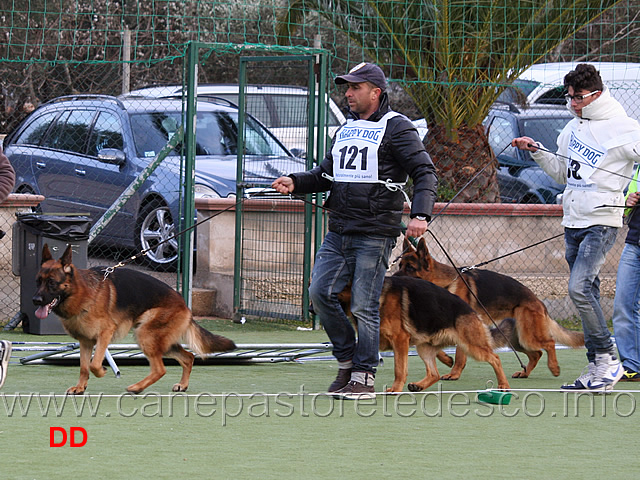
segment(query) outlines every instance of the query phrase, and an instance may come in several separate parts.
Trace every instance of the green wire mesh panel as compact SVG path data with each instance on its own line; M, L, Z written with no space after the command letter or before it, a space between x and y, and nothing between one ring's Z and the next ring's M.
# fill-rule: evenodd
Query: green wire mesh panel
M515 134L534 132L550 148L567 115L563 102L562 76L578 62L596 63L612 93L635 119L640 117L640 37L639 33L640 3L636 0L578 0L569 4L560 0L432 0L329 0L260 1L194 0L141 2L102 0L7 0L0 2L0 136L13 134L27 115L46 102L63 95L89 94L114 95L152 85L184 85L185 53L190 42L204 42L212 46L202 53L198 67L199 84L238 84L241 58L248 55L288 55L313 50L329 52L325 78L333 103L345 108L342 92L331 80L364 60L380 64L390 80L389 95L393 108L407 115L426 131L425 144L439 173L439 200L472 203L555 203L563 188L536 174L530 158L519 156L508 144ZM528 233L518 228L504 229L489 221L464 230L445 230L450 236L488 242L487 257L493 245L522 244ZM287 67L256 69L246 83L306 87L306 78ZM499 270L525 276L533 270L524 254L515 259L494 265ZM290 139L296 154L319 157L321 149L298 134ZM548 254L549 269L540 275L566 275L566 266L555 268L557 253L553 248ZM276 123L248 105L250 111L278 136ZM106 247L97 256L101 264L110 263L115 255ZM299 108L285 108L294 118L276 118L277 123L298 121ZM81 154L90 157L89 144L76 144ZM9 319L16 310L10 304L1 311ZM605 272L610 284L615 275L615 264ZM270 225L255 230L268 238ZM247 243L242 254L260 248ZM488 259L465 257L464 264ZM328 134L340 124L328 124ZM273 282L287 284L286 277ZM106 195L108 189L93 189ZM12 289L10 281L1 290ZM72 135L63 139L74 144Z
M254 317L275 321L283 321L292 320L306 322L305 312L309 304L305 305L308 276L304 274L305 257L305 224L304 205L295 200L284 201L279 199L275 202L268 200L250 200L243 209L241 245L239 288L239 300L236 310L235 318Z
M314 69L315 57L295 57L252 57L244 60L240 71L239 106L247 112L240 138L244 149L240 158L238 197L249 200L238 206L236 233L235 317L250 316L283 320L307 320L307 296L305 284L308 279L310 251L311 247L308 208L297 201L273 194L269 188L273 177L305 170L312 163L314 130L310 127L317 121ZM256 135L253 123L257 119L270 127L273 138ZM288 70L291 83L284 85L274 85L274 71ZM297 156L291 156L290 151L294 151Z

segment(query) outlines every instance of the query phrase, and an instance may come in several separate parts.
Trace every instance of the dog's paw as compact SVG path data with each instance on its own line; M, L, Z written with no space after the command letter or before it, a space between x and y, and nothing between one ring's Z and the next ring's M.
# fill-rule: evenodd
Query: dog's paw
M446 374L440 377L441 380L451 381L454 381L459 379L459 376L450 374Z
M513 374L512 377L513 378L528 378L529 375L528 374L526 371L522 370L523 371L518 371Z
M77 385L67 389L66 392L67 395L83 395L86 389L86 387L82 387Z
M411 384L408 384L408 390L412 392L418 392L423 390L423 388L417 384L413 383L409 383Z
M137 394L141 393L144 389L142 388L137 387L136 383L135 385L131 385L126 389L128 393Z
M91 367L91 370L95 377L100 378L104 377L107 372L107 368L102 366L97 367L99 368L95 368Z
M188 386L183 386L182 384L178 383L172 387L172 391L175 392L183 392L187 391Z

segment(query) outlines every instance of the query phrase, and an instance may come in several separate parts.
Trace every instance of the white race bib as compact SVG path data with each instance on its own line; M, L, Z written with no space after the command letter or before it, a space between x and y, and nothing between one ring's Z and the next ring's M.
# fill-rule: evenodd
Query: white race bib
M602 163L607 153L607 149L604 145L599 145L591 135L572 131L568 147L567 172L567 187L579 190L597 190L595 183L588 181L593 173Z
M332 149L334 182L349 182L374 183L378 182L378 151L386 130L388 120L398 115L398 112L389 112L376 122L361 120L350 121L337 132L336 138Z

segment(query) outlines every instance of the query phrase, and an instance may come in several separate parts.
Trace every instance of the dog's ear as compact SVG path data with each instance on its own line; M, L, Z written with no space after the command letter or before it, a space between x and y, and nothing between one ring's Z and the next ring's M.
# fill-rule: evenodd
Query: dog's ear
M41 264L44 264L45 262L53 259L47 243L45 243L43 247L42 255Z
M60 259L61 264L64 266L71 265L72 263L72 249L71 245L68 245Z
M404 237L403 246L403 253L415 252L416 251L414 246L413 245L409 240L407 236Z
M421 237L418 244L417 251L419 258L424 259L426 259L430 257L429 251L425 241L424 237Z

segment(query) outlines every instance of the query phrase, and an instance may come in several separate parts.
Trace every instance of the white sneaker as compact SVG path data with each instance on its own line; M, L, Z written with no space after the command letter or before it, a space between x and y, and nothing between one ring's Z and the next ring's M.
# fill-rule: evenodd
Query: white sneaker
M561 389L570 390L586 390L590 388L588 386L596 372L596 363L590 362L585 368L580 376L571 384L566 384L561 386Z
M595 373L587 385L590 390L611 390L624 374L624 369L618 359L614 356L608 353L601 354L596 354L596 369Z
M0 388L1 388L6 378L6 374L8 366L9 359L11 355L12 347L11 342L5 340L1 340L0 343Z

